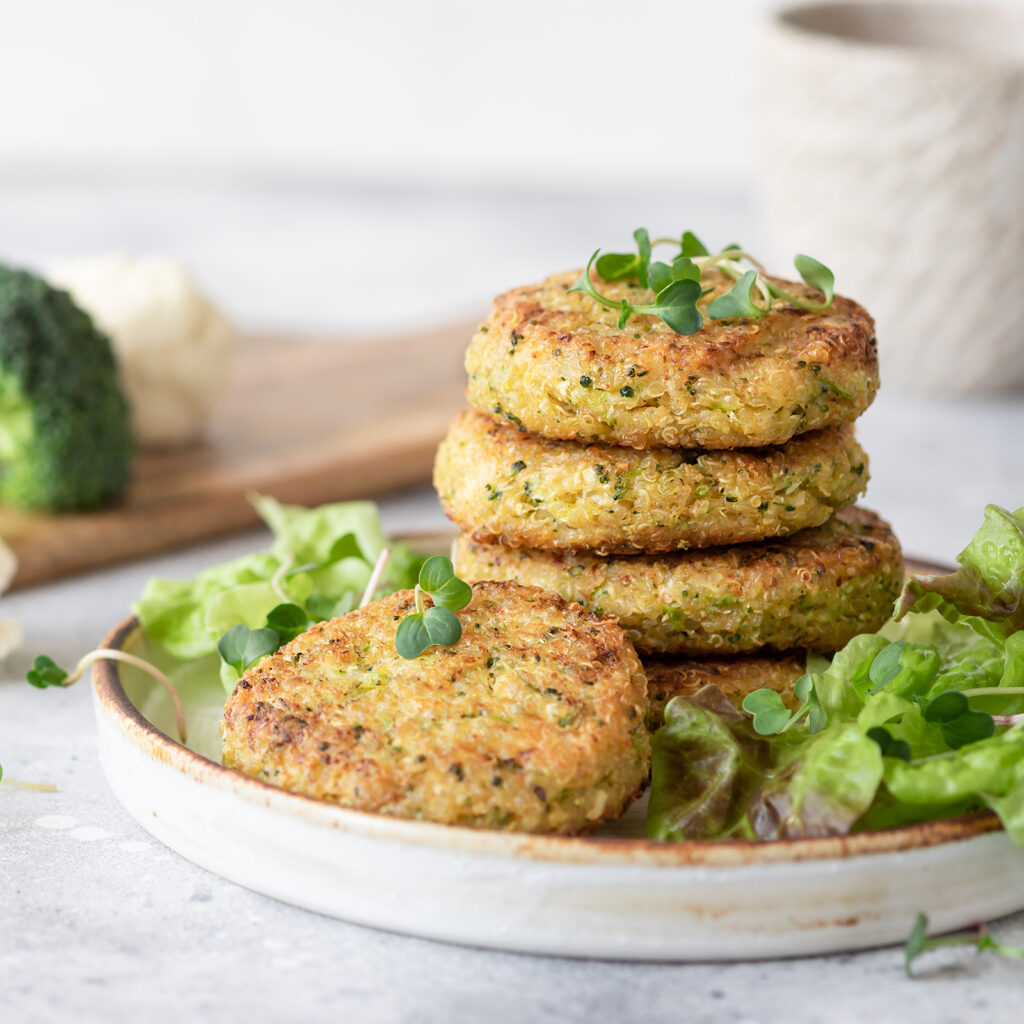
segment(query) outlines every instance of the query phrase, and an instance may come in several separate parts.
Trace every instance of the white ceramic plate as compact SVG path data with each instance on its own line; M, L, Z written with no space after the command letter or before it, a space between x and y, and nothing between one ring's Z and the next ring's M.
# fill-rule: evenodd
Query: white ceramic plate
M643 839L643 805L635 805L624 817L592 838L543 837L442 826L353 811L285 791L220 766L217 728L222 696L183 687L190 736L188 747L173 740L173 715L163 691L137 670L108 661L96 663L93 674L100 757L110 785L126 809L154 836L193 862L244 886L290 903L358 923L441 940L526 952L621 959L722 960L793 956L861 948L904 940L918 911L927 911L936 930L948 930L1024 908L1024 852L1009 841L988 813L880 833L779 842L655 843ZM145 651L145 637L131 618L114 629L105 646Z

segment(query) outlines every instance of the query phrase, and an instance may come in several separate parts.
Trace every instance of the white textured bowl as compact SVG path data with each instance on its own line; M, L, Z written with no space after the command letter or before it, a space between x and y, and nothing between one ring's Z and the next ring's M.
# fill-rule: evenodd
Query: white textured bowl
M877 319L882 376L888 386L947 395L1017 390L1024 386L1024 290L1019 283L1024 260L1024 10L973 4L866 2L790 6L777 13L765 33L759 83L761 172L759 180L773 263L781 271L798 251L820 258L834 268L839 290L863 303Z
M229 770L217 763L220 695L184 690L191 746L170 739L174 718L164 692L138 671L106 660L92 670L100 756L112 790L128 811L153 835L187 858L219 875L277 899L354 922L436 939L525 952L622 959L691 960L769 958L855 949L904 940L918 911L927 911L936 930L951 929L1010 913L1024 906L1024 851L1013 845L990 814L849 837L770 842L658 843L643 839L643 805L637 806L597 837L548 837L450 827L365 813L303 797ZM104 646L136 648L144 643L137 622L129 618L111 633Z

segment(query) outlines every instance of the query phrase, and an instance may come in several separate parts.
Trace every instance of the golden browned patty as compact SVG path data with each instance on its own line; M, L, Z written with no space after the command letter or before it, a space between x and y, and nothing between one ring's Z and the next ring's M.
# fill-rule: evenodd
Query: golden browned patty
M299 793L367 811L452 824L533 832L574 833L619 815L641 789L649 771L649 740L644 724L646 681L631 643L613 619L602 618L537 589L497 582L476 584L472 603L459 614L463 637L451 648L433 647L412 661L398 656L393 645L397 624L414 606L413 591L403 591L343 616L317 625L245 672L226 705L222 723L223 761L228 766Z
M616 616L641 653L700 655L741 653L765 648L835 651L859 633L877 631L889 618L903 583L903 564L899 543L887 524L867 509L847 508L822 525L779 540L658 556L602 557L582 552L547 552L480 543L463 534L457 544L456 569L467 580L511 580L559 594L567 600L579 602L598 614Z
M643 660L648 682L649 707L647 721L650 731L656 731L664 722L664 707L674 696L694 694L706 685L716 685L728 699L738 706L746 695L756 689L769 688L781 693L785 706L792 707L796 704L792 691L793 685L805 672L805 655L801 651L768 655L742 656L707 659Z
M595 441L641 448L670 447L732 448L781 443L802 432L851 422L871 404L878 386L878 364L873 320L862 307L839 296L827 312L813 313L779 302L763 319L708 320L694 336L679 336L654 315L635 315L619 330L616 311L604 308L585 295L567 292L580 275L576 272L556 275L543 282L511 290L495 299L494 313L473 338L466 359L470 403L489 416L508 419L534 433L553 439ZM654 294L627 282L606 283L594 278L599 290L616 301L626 297L632 304L652 302ZM718 275L719 286L700 303L704 306L733 283ZM804 285L781 282L793 294L814 296Z
M600 554L654 553L744 542L785 535L825 522L836 510L852 503L867 485L867 459L848 426L798 436L784 446L723 452L675 449L640 450L541 439L468 410L454 421L436 456L434 483L446 513L477 541L548 550L587 550Z

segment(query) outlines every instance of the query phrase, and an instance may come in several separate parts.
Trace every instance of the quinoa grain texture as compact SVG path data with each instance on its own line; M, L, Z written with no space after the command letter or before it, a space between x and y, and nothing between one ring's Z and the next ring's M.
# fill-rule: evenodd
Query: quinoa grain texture
M867 485L867 459L848 426L801 435L783 446L715 452L678 449L647 450L547 440L495 422L477 412L465 411L454 421L438 450L433 480L446 514L477 541L544 550L587 550L599 555L654 553L745 542L786 535L823 523L837 510L853 503Z
M633 647L619 626L559 597L509 582L477 583L472 602L459 613L463 637L452 647L433 647L410 661L396 654L393 637L399 621L414 608L413 591L402 591L341 617L320 623L247 670L227 702L221 727L225 765L301 794L366 811L449 824L530 832L576 833L618 816L646 784L651 750L645 725L646 681Z
M477 330L466 355L469 402L481 412L551 439L590 441L641 448L672 447L723 449L783 443L799 433L854 421L872 402L879 384L874 322L861 305L838 296L829 309L817 313L778 302L766 316L755 319L705 320L701 329L691 336L678 335L654 315L633 315L620 330L617 311L604 308L586 295L568 292L580 273L557 274L540 283L513 289L495 298L493 315ZM653 302L653 293L629 282L604 282L594 276L595 285L607 297L636 304ZM734 283L720 274L713 274L714 290L699 303L702 309ZM779 282L787 291L817 301L821 297L801 283Z

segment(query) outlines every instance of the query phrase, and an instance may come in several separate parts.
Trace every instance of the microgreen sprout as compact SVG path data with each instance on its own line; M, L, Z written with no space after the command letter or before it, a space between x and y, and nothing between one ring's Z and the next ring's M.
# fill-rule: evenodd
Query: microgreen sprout
M742 708L753 716L753 730L760 735L772 735L787 731L806 715L808 729L811 734L819 733L827 724L827 716L816 695L812 675L804 675L794 683L794 694L801 705L792 713L785 706L779 692L769 688L758 689L747 694L742 701Z
M994 734L995 724L992 716L983 712L970 710L967 697L961 691L949 690L941 693L926 703L921 710L924 720L938 726L947 745L954 750L973 742L986 739Z
M28 782L19 780L4 778L2 766L0 766L0 786L6 786L26 790L41 792L57 792L57 787L51 784Z
M928 918L926 914L918 913L905 945L905 970L908 977L915 977L912 966L918 957L930 950L953 946L964 946L973 947L977 953L992 952L1008 958L1024 960L1024 948L1008 945L998 941L991 936L986 925L979 925L973 932L950 935L933 938L927 937Z
M374 595L380 584L380 581L390 556L390 549L384 548L377 560L372 571L360 601L359 608L364 607L372 600Z
M90 665L99 660L119 661L139 669L154 678L168 694L174 707L177 731L183 743L186 739L186 724L183 704L175 686L165 673L141 657L120 650L102 648L91 651L82 657L70 675L62 669L48 656L40 655L35 658L33 666L26 674L26 681L37 688L42 689L54 686L67 687L76 682Z
M834 299L834 275L825 265L806 255L796 255L794 264L802 280L810 287L821 293L822 302L814 302L785 290L779 283L767 277L763 266L748 252L736 244L712 254L692 232L686 231L680 239L659 238L652 241L644 228L634 231L637 253L605 253L595 250L580 278L570 291L582 292L601 305L618 313L618 327L622 330L631 315L656 315L678 334L689 335L700 330L705 315L713 319L760 318L770 312L775 303L784 303L809 311L820 311L830 308ZM635 280L641 288L648 288L655 293L654 303L634 304L625 299L615 301L600 293L591 279L592 267L604 281ZM704 280L716 271L734 281L732 288L709 303L702 315L697 303L714 288ZM666 244L679 247L671 262L652 261L653 247Z
M911 748L905 740L894 738L887 728L881 726L875 726L868 729L866 733L867 737L873 740L879 747L883 756L895 758L909 762L911 758Z
M305 608L290 602L277 605L267 614L266 623L267 627L274 631L281 644L287 643L308 629L311 623L310 615Z
M287 569L283 573L279 570L271 582L277 592L284 600L268 612L264 626L254 629L242 624L237 624L226 631L218 641L217 648L223 662L232 668L237 676L241 676L251 665L293 640L316 623L351 611L354 605L354 597L348 593L336 602L319 594L311 595L304 607L291 601L282 587L288 573ZM327 562L311 568L323 568L349 557L363 557L355 537L352 533L342 536L332 547ZM390 556L390 550L385 547L377 559L364 590L359 607L366 606L379 588L382 576Z
M1024 695L1024 687L1004 686L1006 687L981 687L958 691L966 698L977 696L1017 696ZM993 714L991 717L996 727L1003 727L1018 728L1024 725L1024 714Z
M866 692L871 695L885 688L896 678L902 668L902 658L907 646L905 641L900 640L892 642L878 653L871 662L868 674L868 680L871 685Z
M451 560L443 556L431 556L421 567L414 593L416 611L406 616L399 624L395 637L395 647L398 654L407 659L414 659L431 646L454 646L462 635L462 626L454 612L465 608L471 601L473 592L470 585L457 577ZM430 598L431 606L426 605L426 598Z
M281 637L275 629L269 626L253 629L241 624L237 624L226 631L218 642L217 649L223 661L230 666L240 675L251 665L264 657L277 651L282 644ZM277 610L284 606L277 606Z

